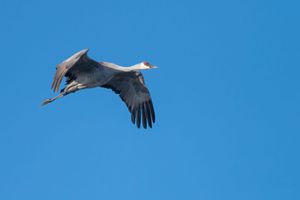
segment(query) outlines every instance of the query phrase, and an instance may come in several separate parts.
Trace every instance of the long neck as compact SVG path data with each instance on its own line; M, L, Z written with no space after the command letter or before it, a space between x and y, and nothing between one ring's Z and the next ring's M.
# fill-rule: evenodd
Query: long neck
M126 67L118 66L118 69L125 72L136 71L142 70L141 69L141 64L137 64L132 66Z

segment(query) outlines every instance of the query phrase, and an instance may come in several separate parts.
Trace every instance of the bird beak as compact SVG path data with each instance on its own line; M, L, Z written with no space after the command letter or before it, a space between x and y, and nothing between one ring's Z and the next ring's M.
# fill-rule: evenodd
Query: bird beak
M157 66L153 66L152 64L151 68L159 68Z

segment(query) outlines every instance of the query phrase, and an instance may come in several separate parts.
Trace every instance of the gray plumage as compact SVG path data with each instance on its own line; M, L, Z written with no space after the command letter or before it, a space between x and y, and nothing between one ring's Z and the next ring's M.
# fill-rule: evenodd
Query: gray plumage
M66 60L61 63L57 66L55 76L54 76L51 88L56 92L59 90L63 77L66 77L66 86L60 91L59 95L53 98L47 99L41 105L45 105L52 102L57 99L80 90L90 88L101 87L110 89L120 96L127 106L131 114L131 120L139 129L141 124L147 129L147 125L152 129L152 125L155 121L155 114L150 94L145 84L143 76L139 70L143 70L157 68L147 62L143 62L129 67L124 67L108 62L97 62L87 56L88 49L85 49L76 53Z

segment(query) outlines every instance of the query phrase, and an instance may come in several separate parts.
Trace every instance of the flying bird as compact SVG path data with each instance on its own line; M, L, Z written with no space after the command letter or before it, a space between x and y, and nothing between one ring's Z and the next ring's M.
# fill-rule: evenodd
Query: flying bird
M131 115L131 120L139 129L141 125L146 129L148 125L151 129L154 122L155 124L155 114L151 97L148 89L145 84L141 70L153 69L158 67L152 65L148 62L142 62L129 67L125 67L109 62L98 62L92 59L87 56L88 49L84 49L76 53L61 63L57 65L51 88L57 93L63 78L66 77L66 84L64 88L60 90L59 96L47 99L41 104L44 105L48 104L60 98L83 89L99 87L110 89L120 96L125 103Z

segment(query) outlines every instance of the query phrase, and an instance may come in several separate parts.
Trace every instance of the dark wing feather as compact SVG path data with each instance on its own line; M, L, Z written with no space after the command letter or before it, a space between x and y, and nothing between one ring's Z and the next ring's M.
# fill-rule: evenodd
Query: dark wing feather
M116 75L106 84L101 87L112 89L115 93L119 95L126 104L128 109L131 113L131 119L133 123L137 125L138 128L140 128L141 122L144 128L148 127L152 128L152 125L155 121L155 114L151 98L149 91L145 85L143 77L141 73L137 72L127 72L121 73Z
M70 83L71 81L76 79L76 75L82 71L87 71L92 70L95 66L94 61L87 57L88 48L83 50L76 53L66 60L56 66L56 72L54 76L51 88L56 92L57 92L64 76L68 78L66 83Z

